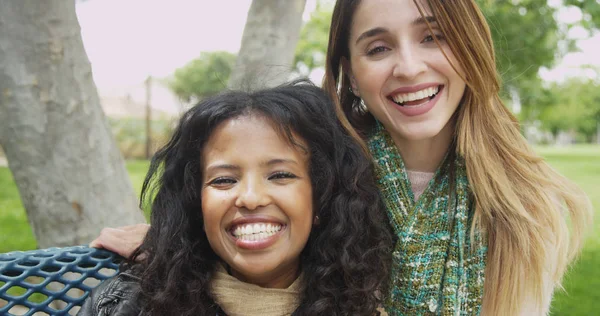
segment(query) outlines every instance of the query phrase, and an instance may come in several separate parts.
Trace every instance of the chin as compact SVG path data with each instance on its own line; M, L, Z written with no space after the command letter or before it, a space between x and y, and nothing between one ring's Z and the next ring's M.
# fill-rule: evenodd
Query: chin
M251 264L249 265L247 264L242 266L238 266L232 269L236 270L246 278L262 278L266 275L270 275L275 270L274 267L266 266L259 266L255 264Z
M425 127L427 126L416 126L413 128L402 128L399 132L402 138L408 141L421 141L433 138L440 134L442 128L432 127Z

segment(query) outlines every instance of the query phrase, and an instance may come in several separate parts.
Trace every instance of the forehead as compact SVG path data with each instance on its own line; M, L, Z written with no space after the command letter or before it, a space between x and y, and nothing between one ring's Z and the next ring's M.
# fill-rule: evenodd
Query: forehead
M358 36L357 32L362 32L371 28L378 27L383 27L392 30L411 26L415 20L422 16L413 0L362 0L354 12L352 27L352 36ZM425 15L429 15L430 10L426 0L417 0Z
M249 115L230 119L221 123L214 129L202 151L204 160L219 156L228 155L236 156L236 159L240 159L251 158L255 159L265 155L271 155L286 156L298 159L305 155L298 146L294 146L283 132L278 127L274 122L267 118L257 115ZM295 142L304 147L306 146L305 141L296 134L292 133Z

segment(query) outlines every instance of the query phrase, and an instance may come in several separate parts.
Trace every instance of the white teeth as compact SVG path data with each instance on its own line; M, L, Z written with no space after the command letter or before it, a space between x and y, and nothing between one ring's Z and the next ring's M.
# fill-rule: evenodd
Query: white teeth
M433 96L439 92L439 86L434 86L436 87L432 87L421 90L416 92L408 93L403 93L392 96L393 100L397 103L401 103L418 100Z
M241 225L236 227L232 230L233 235L237 238L244 240L249 240L251 241L263 239L271 236L280 231L282 227L280 224L264 223L256 223L252 224Z
M265 239L276 234L275 230L274 232L263 232L255 234L245 234L237 236L236 237L236 238L247 241L256 241L260 240Z

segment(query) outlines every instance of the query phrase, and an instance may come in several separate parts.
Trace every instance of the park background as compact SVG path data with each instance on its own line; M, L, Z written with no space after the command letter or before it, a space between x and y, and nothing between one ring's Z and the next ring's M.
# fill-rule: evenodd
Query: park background
M142 181L148 166L148 156L168 139L178 116L188 107L203 98L225 89L235 66L252 0L193 1L179 0L77 0L76 11L86 52L92 65L93 77L101 105L117 145L126 162L127 171L135 191L139 194ZM523 133L549 164L581 186L590 197L597 213L600 208L600 57L600 3L596 0L527 0L495 1L479 0L493 33L500 72L504 83L503 96L507 104L520 119ZM597 315L600 298L600 219L596 215L580 258L568 273L564 283L565 290L556 292L551 315ZM307 76L317 84L321 82L330 19L333 1L306 0L299 37L288 77ZM7 159L0 148L0 252L35 249L38 245ZM67 227L56 227L57 230L68 231Z

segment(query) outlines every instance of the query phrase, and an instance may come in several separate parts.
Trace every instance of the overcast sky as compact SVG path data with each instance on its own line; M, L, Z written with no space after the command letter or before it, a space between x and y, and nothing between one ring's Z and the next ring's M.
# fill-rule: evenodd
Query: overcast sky
M148 76L165 77L204 51L226 50L234 53L238 51L247 14L251 0L88 0L84 2L78 2L77 11L85 47L92 66L97 86L103 90L138 84ZM549 80L559 80L567 75L580 74L579 66L583 64L600 65L600 33L593 38L578 43L584 52L568 54L555 69L540 72L543 78ZM581 14L578 10L564 10L559 16L561 20L567 21L580 18ZM305 20L314 9L316 0L307 0L307 8L304 15ZM572 36L582 36L582 32L575 30Z

